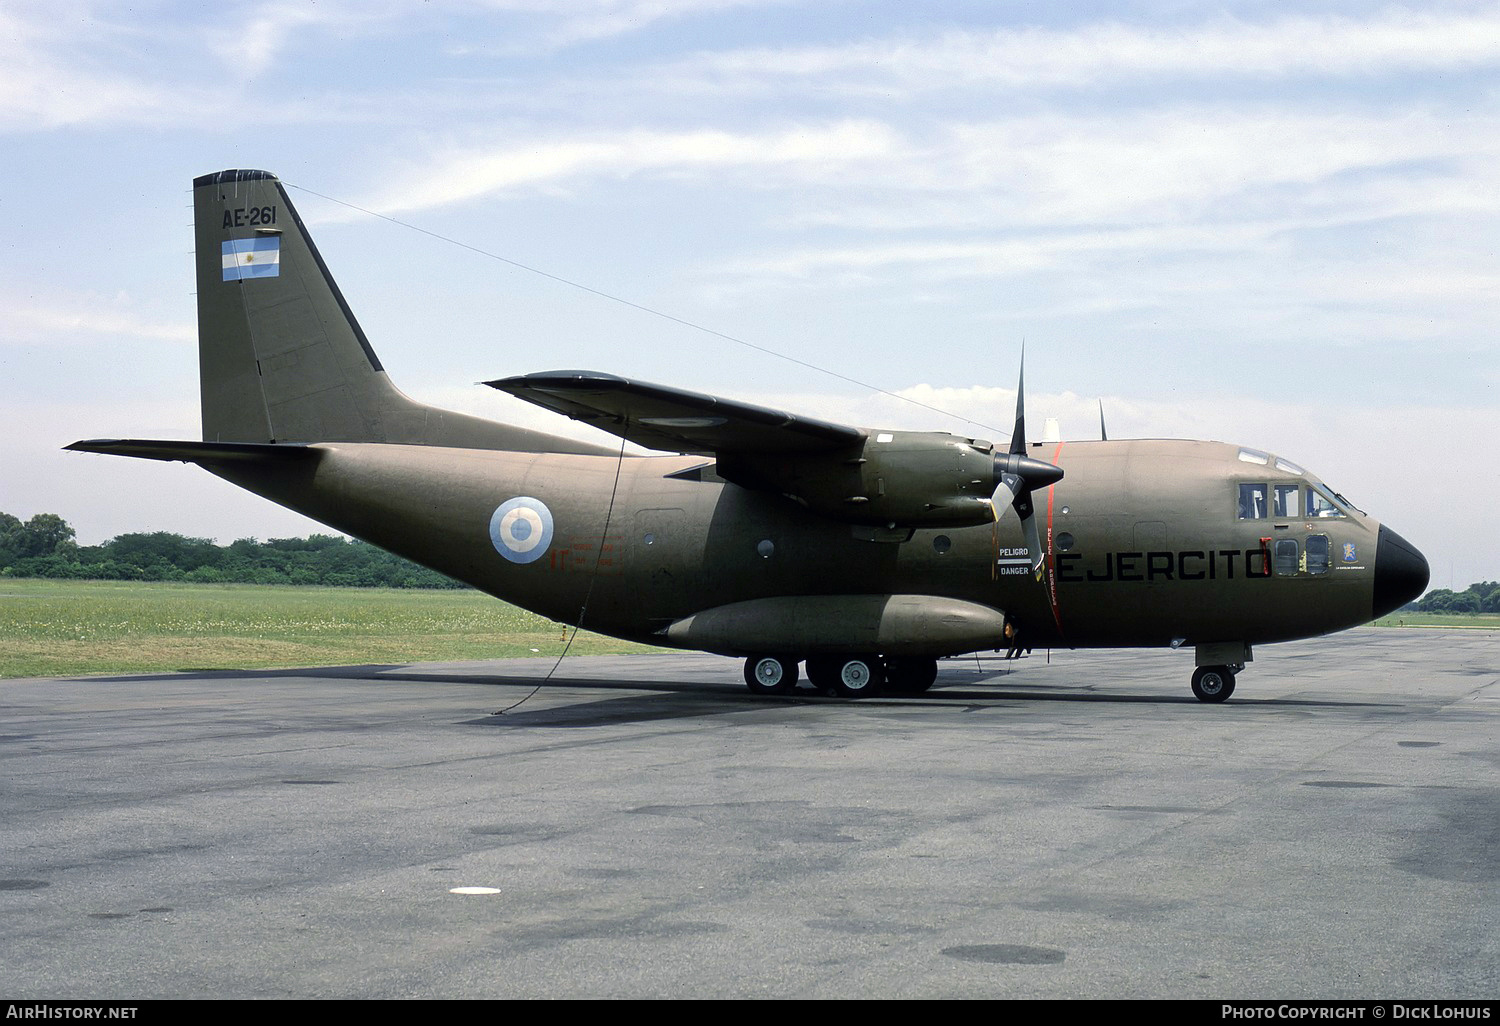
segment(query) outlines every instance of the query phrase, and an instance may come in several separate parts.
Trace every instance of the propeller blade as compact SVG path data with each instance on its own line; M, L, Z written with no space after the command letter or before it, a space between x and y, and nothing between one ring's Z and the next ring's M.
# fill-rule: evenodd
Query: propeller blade
M1032 497L1033 490L1048 487L1063 478L1063 470L1055 465L1028 457L1011 454L1001 455L994 456L995 474L998 483L991 498L991 505L996 521L1000 519L1003 502L1008 500L1019 518L1025 535L1033 574L1037 572L1044 558Z
M1028 501L1028 512L1022 515L1022 524L1031 560L1031 571L1034 578L1040 582L1044 556L1036 517Z
M1024 455L1026 450L1026 436L1024 414L1024 346L1018 384L1015 423L1009 449L1009 453L1017 455Z
M1019 518L1027 545L1033 575L1038 577L1044 558L1032 496L1034 490L1051 486L1064 477L1062 469L1052 464L1028 456L1024 414L1024 349L1018 383L1015 425L1007 454L994 453L994 478L997 483L990 501L996 522L1000 519L1003 500L1008 500Z
M1002 473L997 476L997 483L990 500L994 519L998 521L1003 505L1012 503L1015 499L1019 490L1023 487L1021 480L1018 476Z

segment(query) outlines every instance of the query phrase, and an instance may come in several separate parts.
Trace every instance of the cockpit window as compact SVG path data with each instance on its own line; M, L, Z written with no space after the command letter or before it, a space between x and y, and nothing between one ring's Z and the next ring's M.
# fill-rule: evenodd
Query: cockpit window
M1279 519L1295 519L1300 517L1299 506L1300 486L1296 484L1275 484L1273 492L1273 516Z
M1307 489L1307 512L1309 517L1322 518L1344 517L1346 514L1335 501L1332 495L1324 488L1318 485L1309 485Z
M1241 448L1238 454L1239 461L1261 465L1269 465L1269 457L1266 453L1251 449Z
M1239 519L1263 519L1268 516L1267 495L1267 485L1263 483L1241 483L1239 487L1238 514Z
M1287 460L1278 457L1275 462L1276 469L1295 475L1300 476L1305 475L1305 470L1301 467Z

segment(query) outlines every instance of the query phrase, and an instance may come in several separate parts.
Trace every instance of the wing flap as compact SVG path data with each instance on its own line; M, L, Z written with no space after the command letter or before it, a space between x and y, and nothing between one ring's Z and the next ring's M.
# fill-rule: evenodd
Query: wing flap
M788 454L826 451L857 444L866 436L863 430L742 402L589 371L554 371L517 376L486 382L490 386L567 417L584 422L651 449L705 455L724 453Z

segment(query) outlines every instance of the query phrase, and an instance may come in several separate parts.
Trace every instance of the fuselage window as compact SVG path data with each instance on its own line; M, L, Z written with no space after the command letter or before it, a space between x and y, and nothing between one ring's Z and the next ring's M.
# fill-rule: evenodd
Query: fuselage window
M1267 486L1263 483L1240 483L1239 488L1238 513L1239 519L1263 519L1267 517Z
M1307 512L1310 517L1320 518L1341 517L1346 516L1334 502L1332 497L1322 489L1316 486L1310 485L1307 491Z
M1276 484L1274 488L1273 516L1280 519L1294 519L1300 517L1299 508L1300 485L1292 484Z
M1306 567L1309 574L1316 575L1327 573L1329 565L1329 555L1330 549L1328 536L1314 534L1306 537Z
M1299 569L1299 543L1294 539L1283 538L1275 541L1273 552L1274 571L1277 576L1293 576L1297 574Z

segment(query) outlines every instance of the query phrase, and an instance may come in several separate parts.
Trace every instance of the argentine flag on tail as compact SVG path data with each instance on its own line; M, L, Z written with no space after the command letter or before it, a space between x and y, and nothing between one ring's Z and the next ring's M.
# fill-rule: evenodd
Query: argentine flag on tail
M279 236L260 236L252 238L230 240L222 243L223 281L236 281L245 279L279 276Z

